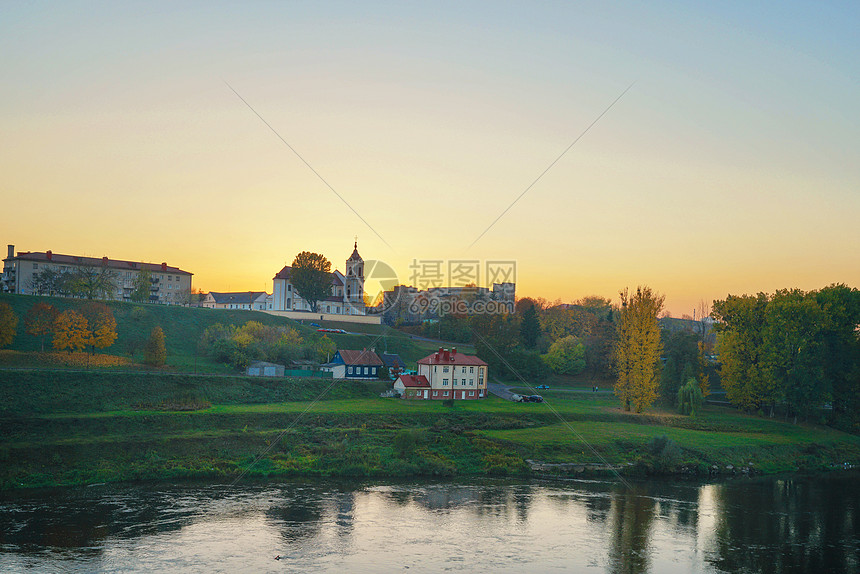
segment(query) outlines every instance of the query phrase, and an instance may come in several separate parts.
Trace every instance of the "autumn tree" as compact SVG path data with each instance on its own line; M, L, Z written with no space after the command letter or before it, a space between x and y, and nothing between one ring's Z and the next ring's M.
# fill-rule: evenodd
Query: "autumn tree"
M87 329L88 331L87 344L91 350L91 354L95 354L95 348L103 349L111 346L115 341L117 337L116 326L116 322L113 314L109 307L103 303L95 302L91 302L82 306L80 310L81 314L86 317L88 325Z
M0 303L0 348L10 345L13 341L16 333L18 322L18 318L8 303Z
M68 349L70 353L73 351L81 351L88 345L89 335L87 320L80 312L73 310L67 310L57 316L54 325L53 347L57 350L61 350Z
M144 351L144 363L151 366L160 367L164 365L166 361L166 349L164 333L160 326L156 326L152 330Z
M45 340L46 336L52 333L54 328L54 322L59 313L52 305L42 302L36 302L27 312L24 319L26 332L40 339L41 347L43 353L45 349Z
M290 274L290 281L301 298L308 302L311 307L312 312L316 313L318 309L318 302L331 295L331 287L332 283L330 262L321 254L304 251L296 256L292 264Z
M130 297L133 302L146 302L150 301L152 282L152 274L150 270L141 263L140 269L134 279L132 285L132 291Z
M657 318L663 306L664 296L653 292L650 287L639 287L631 297L626 288L620 292L621 308L617 324L617 338L615 346L617 381L615 387L615 392L626 410L634 409L638 414L652 404L657 396L660 372L660 356L662 349L660 329Z

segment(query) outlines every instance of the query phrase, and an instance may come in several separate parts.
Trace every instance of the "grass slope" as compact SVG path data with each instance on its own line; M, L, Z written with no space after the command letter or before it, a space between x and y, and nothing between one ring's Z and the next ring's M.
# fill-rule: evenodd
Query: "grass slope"
M480 401L460 401L451 406L438 402L378 398L386 383L280 380L206 375L91 372L76 373L5 371L0 381L0 488L178 477L217 477L290 475L319 476L499 475L531 473L528 459L551 463L607 463L624 467L627 472L682 471L707 475L715 464L722 473L728 465L764 472L827 468L835 463L860 462L860 438L829 429L743 415L729 408L708 407L697 419L659 411L638 415L621 411L614 399L606 394L559 392L544 404L516 404L493 397ZM664 435L676 444L674 456L652 452L653 438Z
M175 371L229 373L233 370L198 355L197 344L206 329L216 323L240 325L252 320L268 325L281 325L296 329L306 341L322 336L310 323L315 322L326 327L346 329L350 334L326 334L341 349L375 348L379 352L399 353L406 363L411 365L437 348L438 344L412 339L410 335L383 325L371 325L342 322L298 321L254 311L210 309L107 301L117 321L117 339L113 345L98 354L108 354L141 360L143 346L154 326L161 326L164 332L168 354L166 367ZM41 341L25 332L24 318L28 310L37 302L49 303L61 312L81 305L85 301L65 298L0 294L0 302L8 303L19 318L16 336L9 350L0 351L0 366L26 367L44 367L44 358L35 353L40 350ZM46 343L46 350L50 349L50 337Z

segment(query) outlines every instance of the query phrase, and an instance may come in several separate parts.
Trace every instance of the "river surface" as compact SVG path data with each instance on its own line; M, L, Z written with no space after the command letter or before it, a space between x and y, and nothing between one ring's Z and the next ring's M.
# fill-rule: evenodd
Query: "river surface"
M713 484L655 481L622 484L615 480L552 481L404 482L271 482L231 485L195 482L103 485L81 488L0 493L0 572L303 572L349 574L391 572L615 572L622 573L773 572L860 573L860 473L839 472L811 477L736 479Z

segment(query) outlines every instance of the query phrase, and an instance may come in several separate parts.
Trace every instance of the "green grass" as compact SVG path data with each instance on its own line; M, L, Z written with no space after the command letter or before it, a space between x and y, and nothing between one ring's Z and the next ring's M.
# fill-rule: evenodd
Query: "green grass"
M305 320L299 321L255 311L225 310L107 301L117 321L117 339L111 347L99 352L130 358L134 361L142 361L143 346L155 325L163 328L168 353L166 368L173 371L204 373L236 373L235 369L215 362L199 354L198 343L205 330L216 323L240 325L251 320L265 324L295 328L306 342L322 335L309 323L314 322L329 328L341 328L355 334L340 334L326 333L336 344L339 349L354 349L373 348L378 352L398 353L410 368L414 368L417 360L436 350L437 344L412 339L407 333L382 325L342 322ZM25 332L24 318L28 310L37 302L50 303L60 312L80 306L84 301L66 298L0 294L0 302L8 303L19 318L16 336L8 352L0 353L0 367L42 367L41 340ZM44 345L50 350L51 342L49 337ZM459 345L465 352L475 351Z

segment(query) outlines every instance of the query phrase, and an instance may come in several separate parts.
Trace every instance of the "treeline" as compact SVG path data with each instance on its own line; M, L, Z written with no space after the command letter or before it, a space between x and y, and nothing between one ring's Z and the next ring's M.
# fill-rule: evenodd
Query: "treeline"
M730 296L721 301L715 301L712 316L717 320L718 344L721 365L722 383L730 402L748 411L761 411L772 415L777 407L784 407L786 415L806 419L824 405L832 405L831 424L857 432L860 428L860 291L838 283L816 291L780 290L772 294Z
M501 313L468 315L452 314L445 315L435 322L425 322L420 329L422 335L449 341L474 344L478 355L489 364L491 372L510 377L516 374L526 377L539 378L551 373L574 375L584 373L592 378L605 379L612 375L612 347L615 330L613 319L614 311L608 299L591 295L572 304L552 303L544 299L523 298L517 302L514 313Z
M240 368L244 368L254 361L265 361L283 364L289 367L292 361L303 359L319 363L328 362L337 350L336 344L325 335L314 338L306 342L295 329L289 327L265 325L257 321L249 321L241 326L217 323L207 328L200 339L199 348L202 353L218 361Z

